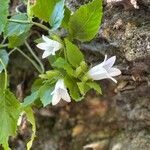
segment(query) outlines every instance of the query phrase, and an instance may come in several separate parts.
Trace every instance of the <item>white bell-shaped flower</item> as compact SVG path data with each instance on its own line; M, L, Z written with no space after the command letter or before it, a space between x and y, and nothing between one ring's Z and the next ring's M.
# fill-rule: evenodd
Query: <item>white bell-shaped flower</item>
M71 102L71 98L64 83L64 80L63 79L59 79L56 84L55 87L54 91L51 93L53 95L52 100L52 105L56 105L58 103L60 103L58 102L62 99L67 102Z
M105 59L104 60L101 64L97 65L89 70L88 74L90 78L92 78L94 80L100 80L104 79L109 78L112 80L116 83L118 82L113 78L113 77L117 76L121 74L121 71L118 69L114 67L113 66L116 60L116 56L110 57L112 58L107 59L107 55L105 55Z
M42 36L42 40L43 38L44 42L37 44L37 47L42 50L44 50L44 52L42 56L42 58L45 58L49 56L50 55L55 55L55 52L62 48L62 44L54 40L52 40L47 37L43 35Z

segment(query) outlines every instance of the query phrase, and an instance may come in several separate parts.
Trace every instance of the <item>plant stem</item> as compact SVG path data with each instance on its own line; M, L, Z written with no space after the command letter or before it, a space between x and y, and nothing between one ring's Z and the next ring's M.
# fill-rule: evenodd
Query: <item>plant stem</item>
M28 24L33 24L29 21L21 20L13 19L9 19L8 21L17 23Z
M15 50L16 52L16 48L12 49L8 54L9 55L11 55Z
M25 24L32 24L37 26L47 31L51 30L46 26L40 23L35 22L31 21L19 20L13 19L9 19L10 22L13 22Z
M39 64L41 68L42 73L44 73L45 70L43 65L39 58L38 58L30 46L26 40L25 43L25 44L28 49L32 55Z
M22 54L25 58L29 60L32 64L39 72L40 73L42 73L41 68L39 68L39 67L36 63L35 61L34 61L22 51L18 48L15 48L16 50Z
M32 24L37 26L49 32L50 30L48 27L40 23L35 22L31 21Z
M7 38L5 37L2 42L1 44L4 44Z
M7 87L7 77L8 79L7 75L7 71L5 65L1 59L0 60L1 65L2 64L5 74L5 81L4 88L6 91Z
M0 48L4 48L8 46L8 44L0 44Z

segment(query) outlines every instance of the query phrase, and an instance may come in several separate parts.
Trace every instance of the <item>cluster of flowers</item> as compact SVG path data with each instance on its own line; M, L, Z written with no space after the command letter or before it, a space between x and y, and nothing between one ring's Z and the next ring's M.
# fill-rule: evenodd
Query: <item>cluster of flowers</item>
M88 75L91 79L96 80L100 80L108 78L117 83L117 82L113 77L117 76L121 74L121 71L113 66L116 60L116 56L110 57L112 58L107 59L107 55L105 55L105 58L103 62L95 66L88 71ZM56 83L54 91L50 94L53 96L52 99L52 105L56 105L61 99L65 100L66 102L70 102L71 100L71 98L68 92L63 79L59 79ZM42 50L44 50L44 52L42 56L42 58L45 58L51 55L55 55L55 52L61 49L62 48L62 44L57 41L49 39L49 38L43 35L42 38L45 41L42 43L37 44L37 47Z

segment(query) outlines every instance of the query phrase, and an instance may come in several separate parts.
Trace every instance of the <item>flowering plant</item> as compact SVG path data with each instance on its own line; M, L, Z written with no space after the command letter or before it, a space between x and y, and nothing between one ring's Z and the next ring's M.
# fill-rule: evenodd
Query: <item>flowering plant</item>
M99 93L101 93L101 86L94 80L99 80L108 78L116 82L117 82L113 77L120 75L121 73L119 69L113 67L116 57L114 56L108 59L105 55L105 60L101 63L92 68L89 68L84 57L77 44L77 41L84 42L90 41L94 38L98 31L101 23L102 15L102 0L94 0L87 4L82 6L75 12L71 12L65 4L65 0L37 0L33 3L29 0L24 2L27 7L27 11L24 13L19 10L18 6L15 14L9 14L8 7L9 9L9 0L0 0L0 10L1 14L0 21L0 31L2 39L0 46L0 80L1 78L0 94L0 142L5 150L9 149L8 142L9 137L16 134L17 124L20 125L20 120L19 115L26 114L28 120L32 125L33 134L29 143L27 143L27 149L31 148L35 133L36 127L32 107L36 101L40 101L44 107L50 104L54 105L58 104L61 99L67 102L72 102L70 100L81 101L86 93L91 89L95 90ZM24 98L23 102L19 102L12 92L10 91L7 79L7 72L6 68L9 60L9 56L16 51L19 52L24 57L29 60L39 73L39 76L32 85L31 94ZM36 54L29 43L29 39L31 36L35 26L36 26L44 31L44 35L40 34L40 38L35 40L35 44L39 51L42 50L43 52L42 58L47 60L51 63L47 72L40 58ZM62 36L58 34L61 29L65 30L66 34ZM29 51L30 55L22 50L22 46L25 46Z

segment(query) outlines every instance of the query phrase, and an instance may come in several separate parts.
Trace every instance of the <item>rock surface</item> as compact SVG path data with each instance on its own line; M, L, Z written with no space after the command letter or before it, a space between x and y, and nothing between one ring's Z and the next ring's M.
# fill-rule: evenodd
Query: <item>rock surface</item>
M116 55L118 59L118 66L122 71L122 76L119 77L117 86L112 84L112 83L105 81L101 83L104 87L104 95L100 96L90 93L84 102L80 103L75 103L55 108L47 108L48 111L56 112L48 120L50 121L53 117L55 118L50 129L46 129L47 125L45 127L41 126L39 120L39 128L38 133L40 138L42 137L44 141L41 147L35 149L52 150L82 150L83 148L97 150L150 150L150 141L149 143L150 135L150 81L150 15L149 0L144 0L142 1L138 1L139 9L125 9L123 5L113 6L107 6L105 2L103 22L98 35L91 43L78 44L86 55L87 61L94 63L97 63L102 60L104 55L108 54L109 56ZM82 4L87 2L87 0L83 1L79 0L68 1L68 5L73 11ZM45 120L42 124L49 122ZM57 119L53 116L59 117ZM34 147L36 147L35 143Z
M37 123L37 137L33 146L33 150L81 150L85 149L102 150L150 150L150 72L150 0L137 0L139 9L126 9L123 4L109 6L104 1L104 11L103 22L98 35L91 43L78 44L85 54L88 62L95 64L103 60L104 55L106 54L110 56L116 55L118 61L116 65L122 70L122 76L118 77L118 84L115 85L108 81L102 81L104 96L97 95L93 92L89 93L83 102L67 104L61 104L55 107L49 107L42 109L36 113ZM68 0L67 3L69 7L73 10L77 9L82 4L88 2L88 0ZM24 135L20 135L22 140ZM16 145L16 149L20 149Z

